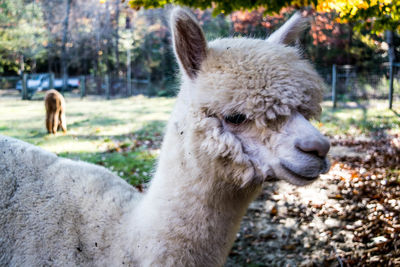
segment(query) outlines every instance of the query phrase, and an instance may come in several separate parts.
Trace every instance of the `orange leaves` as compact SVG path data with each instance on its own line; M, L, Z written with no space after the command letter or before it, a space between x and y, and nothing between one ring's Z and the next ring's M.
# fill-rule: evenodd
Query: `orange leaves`
M384 30L394 30L399 28L398 23L400 18L399 1L397 0L373 0L369 1L361 0L320 0L316 8L320 12L336 12L341 23L345 23L352 22L356 25L355 29L360 29L363 27L371 27L371 21L372 23L372 32L381 32Z
M270 212L271 217L272 216L276 216L278 213L277 207L276 206L272 207L272 208Z

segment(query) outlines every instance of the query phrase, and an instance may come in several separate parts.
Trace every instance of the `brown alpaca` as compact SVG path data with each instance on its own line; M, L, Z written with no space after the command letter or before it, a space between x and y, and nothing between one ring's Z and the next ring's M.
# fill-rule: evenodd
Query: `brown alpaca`
M49 133L57 134L56 133L59 128L63 129L64 134L67 130L65 114L65 102L64 97L57 91L52 89L47 92L45 96L46 118L46 127Z

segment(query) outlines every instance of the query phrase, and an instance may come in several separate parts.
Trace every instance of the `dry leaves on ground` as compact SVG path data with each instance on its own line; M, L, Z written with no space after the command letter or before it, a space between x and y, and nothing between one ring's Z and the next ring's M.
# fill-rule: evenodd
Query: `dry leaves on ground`
M240 232L228 260L226 266L400 266L400 139L399 135L389 136L377 135L368 139L356 139L348 136L331 137L332 146L342 146L351 149L354 153L333 156L331 171L314 184L306 188L297 188L282 182L266 187L263 193L251 206L243 221Z

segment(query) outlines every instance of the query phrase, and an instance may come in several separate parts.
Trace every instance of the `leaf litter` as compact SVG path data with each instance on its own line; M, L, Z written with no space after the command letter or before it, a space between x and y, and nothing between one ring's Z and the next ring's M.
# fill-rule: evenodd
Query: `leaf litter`
M353 153L332 154L332 166L330 172L308 187L297 187L281 182L265 186L261 195L250 207L242 222L236 241L230 253L226 266L400 266L400 135L386 135L379 132L369 138L358 138L350 136L331 136L331 147L345 147Z

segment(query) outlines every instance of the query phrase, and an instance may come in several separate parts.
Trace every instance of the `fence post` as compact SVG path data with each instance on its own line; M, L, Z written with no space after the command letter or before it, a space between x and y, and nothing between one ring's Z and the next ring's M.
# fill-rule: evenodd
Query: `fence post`
M61 91L62 95L67 89L68 85L68 76L66 72L63 75L62 80L62 84Z
M131 96L132 96L132 92L131 75L131 52L129 47L127 50L127 87L128 95Z
M22 75L22 93L21 91L22 100L27 100L28 98L27 82L28 78L27 80L27 75L28 74L24 73Z
M83 74L80 78L80 95L82 99L85 95L86 97L86 80L84 75Z
M54 77L55 79L54 74L52 71L49 76L49 88L47 89L54 89Z
M109 76L107 73L105 76L105 87L106 99L109 100L110 98L110 83Z
M393 93L393 82L394 76L393 78L394 74L393 76L394 69L393 71L394 66L393 61L390 62L389 77L390 75L389 80L390 78L389 87L389 109L392 109Z
M333 108L336 108L337 106L337 98L336 85L337 73L336 68L336 64L333 64L332 67L332 96Z

